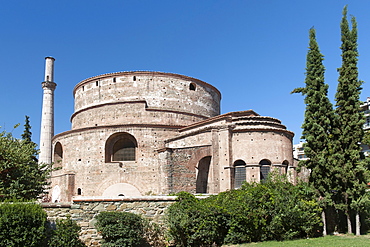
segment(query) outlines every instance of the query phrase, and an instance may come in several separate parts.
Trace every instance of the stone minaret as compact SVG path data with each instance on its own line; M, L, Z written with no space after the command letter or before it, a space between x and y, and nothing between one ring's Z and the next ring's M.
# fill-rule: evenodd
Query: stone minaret
M41 122L40 139L40 146L39 163L45 163L50 164L52 161L52 138L54 135L54 91L56 87L56 83L54 83L54 63L55 59L51 57L46 57L45 72L45 77L44 82L42 82L43 93L42 114Z

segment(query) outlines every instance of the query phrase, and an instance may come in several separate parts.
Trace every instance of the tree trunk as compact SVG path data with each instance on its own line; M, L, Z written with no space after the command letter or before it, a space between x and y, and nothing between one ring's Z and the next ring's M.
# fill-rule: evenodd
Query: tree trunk
M323 228L323 236L326 236L327 235L326 222L325 210L323 210L322 213Z
M353 233L352 230L351 220L349 210L346 211L347 220L348 234L352 234Z
M356 235L360 235L361 234L360 231L361 226L360 217L359 211L356 211Z

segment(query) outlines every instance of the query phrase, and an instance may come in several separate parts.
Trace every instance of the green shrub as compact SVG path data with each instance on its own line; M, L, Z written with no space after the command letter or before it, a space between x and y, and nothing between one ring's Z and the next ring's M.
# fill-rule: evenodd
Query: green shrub
M284 240L289 239L315 236L321 229L321 210L314 198L314 194L310 188L305 184L300 184L296 186L287 181L284 177L273 177L263 184L254 183L244 184L240 190L236 190L220 193L217 197L207 199L225 209L230 215L228 234L225 239L225 243L240 243L253 241L276 240Z
M51 237L49 241L49 247L81 247L85 246L79 238L79 233L81 229L81 228L76 222L69 218L66 219L56 220L56 229L52 231L52 233Z
M143 218L138 215L132 213L124 212L102 212L96 216L97 222L97 229L101 234L103 238L103 242L102 247L128 247L143 246L144 242L145 242L143 237L144 235L143 228L144 230L144 222Z
M241 189L228 191L200 200L188 193L182 192L177 194L179 201L169 207L166 214L166 220L170 236L177 246L183 247L221 245L222 243L231 244L269 240L283 240L316 236L321 230L321 210L314 196L312 189L303 183L296 186L288 182L286 178L279 176L273 176L262 184L256 183L244 184Z
M43 245L43 242L46 238L46 227L47 215L45 211L41 207L41 206L34 203L21 203L17 202L15 203L0 203L0 240L1 246L5 246L9 247L16 246L25 246L29 247L36 246L38 247Z
M177 246L188 247L211 246L215 244L217 246L221 246L227 231L227 227L228 215L220 207L207 203L207 201L199 200L192 195L186 192L181 192L177 194L179 201L173 204L167 209L166 220L170 237L172 238Z

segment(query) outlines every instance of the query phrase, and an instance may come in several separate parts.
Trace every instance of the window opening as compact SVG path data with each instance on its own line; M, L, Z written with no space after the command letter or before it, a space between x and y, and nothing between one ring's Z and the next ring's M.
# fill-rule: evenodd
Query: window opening
M136 76L133 76L133 81L136 81Z
M270 171L271 162L267 160L261 160L259 164L261 165L260 170L260 179L261 183L267 182L266 181L268 177L268 175Z
M77 195L81 195L82 193L82 192L81 188L78 188L77 191Z
M234 188L237 189L241 187L242 185L246 180L246 165L244 161L240 160L239 160L234 163Z
M194 83L190 83L189 88L190 90L195 91L196 89L196 85Z
M63 156L63 149L61 144L59 143L61 142L57 142L54 148L54 166L56 167L60 167L62 166Z
M116 142L113 147L113 161L135 161L135 144L131 141L130 140L125 138L126 139L121 139Z

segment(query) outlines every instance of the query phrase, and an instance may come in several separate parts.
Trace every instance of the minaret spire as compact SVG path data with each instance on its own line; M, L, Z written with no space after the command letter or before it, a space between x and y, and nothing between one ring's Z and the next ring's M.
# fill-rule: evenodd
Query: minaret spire
M40 146L39 163L45 163L50 164L52 161L52 138L54 135L54 91L57 85L54 81L54 63L55 59L52 57L45 57L45 77L44 82L42 82L43 93L42 114L41 122L40 139Z

